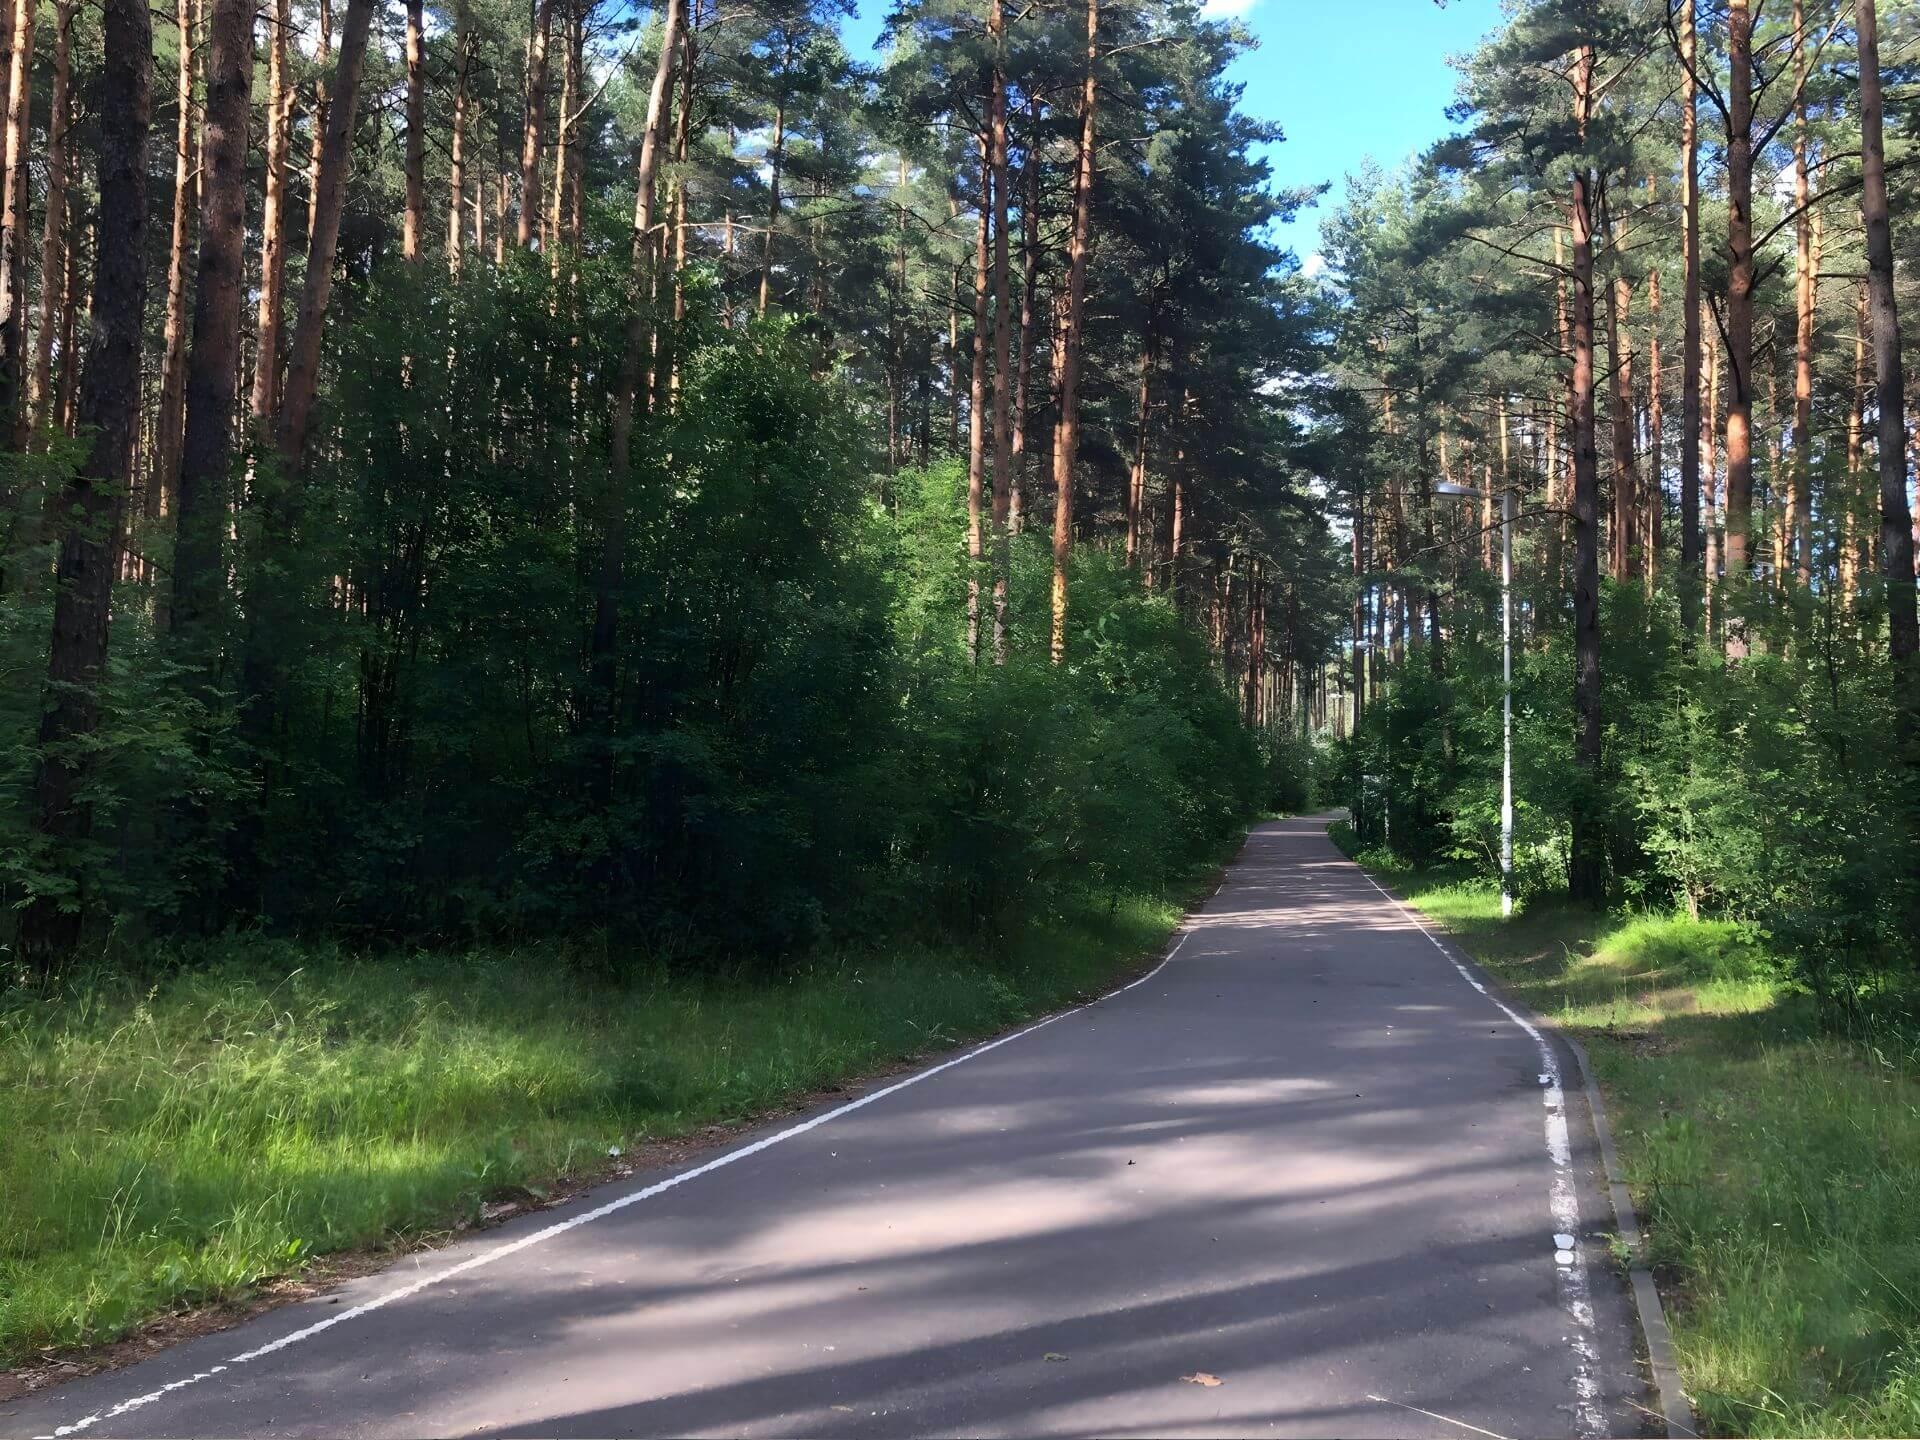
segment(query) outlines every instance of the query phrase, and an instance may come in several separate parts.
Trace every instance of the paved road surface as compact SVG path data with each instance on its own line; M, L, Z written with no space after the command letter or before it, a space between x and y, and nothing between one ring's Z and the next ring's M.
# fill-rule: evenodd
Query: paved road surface
M1166 966L1141 984L766 1144L774 1130L663 1192L643 1176L226 1332L0 1410L0 1432L226 1436L619 1435L1591 1435L1644 1429L1631 1314L1601 1238L1611 1225L1577 1088L1561 1119L1548 1073L1571 1064L1508 1015L1324 837L1324 820L1262 824Z

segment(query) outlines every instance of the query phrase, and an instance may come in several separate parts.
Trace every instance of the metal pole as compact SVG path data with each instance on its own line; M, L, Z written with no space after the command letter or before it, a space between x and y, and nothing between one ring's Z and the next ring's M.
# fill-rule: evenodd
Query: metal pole
M1512 491L1503 491L1501 499L1503 681L1503 761L1501 819L1501 909L1504 918L1513 912L1513 835L1514 817L1512 771Z

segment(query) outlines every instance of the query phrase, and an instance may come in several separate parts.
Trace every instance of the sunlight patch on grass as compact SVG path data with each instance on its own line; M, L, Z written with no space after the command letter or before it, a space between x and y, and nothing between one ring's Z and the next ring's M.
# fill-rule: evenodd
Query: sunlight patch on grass
M315 1255L401 1240L476 1217L485 1199L603 1171L610 1150L772 1111L824 1086L979 1037L1108 988L1122 967L1158 948L1182 912L1171 900L1134 896L1096 900L1063 921L1028 931L992 960L949 946L824 957L778 977L697 978L660 971L614 982L549 949L371 956L271 940L233 941L146 981L103 980L54 1002L20 993L0 1001L0 1364L20 1362L39 1349L108 1340L167 1308L239 1294Z

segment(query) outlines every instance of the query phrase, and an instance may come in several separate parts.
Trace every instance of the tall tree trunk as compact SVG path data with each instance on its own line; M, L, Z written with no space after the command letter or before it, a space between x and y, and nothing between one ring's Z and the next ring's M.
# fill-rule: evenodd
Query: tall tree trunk
M1916 616L1914 549L1906 481L1904 387L1885 169L1882 90L1875 0L1856 0L1856 22L1859 62L1863 173L1862 210L1867 242L1869 305L1875 363L1881 512L1881 567L1887 593L1890 651L1910 744L1920 700L1916 698L1915 654L1920 648L1920 625Z
M781 188L785 156L787 92L793 57L793 42L790 34L785 37L782 65L778 82L780 87L769 154L769 195L767 228L763 238L763 249L758 296L757 314L764 317L769 303L775 237L781 209Z
M0 179L5 194L0 195L0 439L19 447L23 440L18 422L26 387L27 369L25 316L27 304L25 258L28 224L28 170L30 159L31 92L37 0L0 0L12 7L5 111L4 172Z
M1706 331L1707 350L1705 363L1707 382L1706 406L1702 415L1699 436L1699 454L1703 472L1704 585L1703 590L1705 631L1711 636L1715 631L1715 606L1723 565L1718 443L1720 400L1720 346L1716 326Z
M1631 285L1624 274L1615 274L1607 314L1609 354L1612 364L1611 409L1613 506L1610 530L1612 577L1617 584L1624 584L1634 577L1636 555L1633 541L1638 510L1638 480L1634 453L1632 367L1630 324ZM1617 257L1624 240L1624 229L1615 233L1613 247Z
M314 54L315 71L313 108L310 119L310 147L307 171L308 191L307 235L310 249L315 231L325 141L329 130L331 105L328 69L332 55L332 0L317 0L317 29Z
M109 610L121 496L128 482L140 401L139 359L146 286L146 145L151 115L151 21L144 0L102 0L104 59L99 88L99 213L89 349L78 405L78 425L92 436L86 459L65 486L46 697L40 728L30 828L52 844L54 862L65 866L92 829L87 797L88 739L98 726L98 687L107 659ZM49 975L77 944L82 917L77 906L40 894L19 913L16 952L34 974Z
M72 303L64 288L69 219L68 200L71 167L70 134L72 124L71 31L79 0L56 0L52 87L49 106L49 139L46 159L47 185L40 264L41 287L26 416L30 427L51 428L57 424L57 392L52 369L53 343L60 329L64 305Z
M1754 248L1752 225L1752 104L1750 0L1729 0L1728 21L1730 119L1727 152L1729 282L1726 311L1726 360L1728 372L1724 565L1731 596L1726 622L1726 653L1729 659L1743 658L1749 651L1745 618L1753 485L1751 421L1752 403Z
M1664 423L1662 358L1660 341L1661 303L1659 273L1657 268L1650 270L1648 279L1649 333L1648 350L1649 444L1647 481L1642 491L1644 521L1642 529L1643 555L1642 573L1648 595L1652 595L1657 585L1664 510Z
M1702 574L1701 489L1699 437L1701 433L1700 216L1698 170L1698 86L1694 71L1697 49L1694 0L1682 0L1679 33L1683 67L1682 154L1682 233L1683 308L1680 485L1682 540L1680 595L1684 630L1691 637L1698 629L1704 586L1711 582Z
M1009 243L1008 104L1005 62L1006 24L1003 0L989 0L988 34L993 53L989 122L994 205L994 244L993 248L994 332L993 407L994 463L992 512L994 625L993 652L996 665L1007 660L1010 555L1008 529L1014 479L1011 452L1012 328Z
M972 362L969 391L968 483L968 551L969 561L967 629L970 661L978 663L981 620L980 579L986 554L983 515L986 482L985 459L987 413L988 311L992 201L992 177L989 140L980 136L980 196L976 243L973 303Z
M285 269L287 245L287 178L293 101L296 93L288 75L287 58L291 21L290 0L276 0L269 38L265 179L261 242L261 278L256 317L257 339L249 410L257 427L267 427L278 407L281 337L284 319Z
M1072 229L1068 255L1068 283L1062 323L1062 366L1053 455L1056 504L1053 543L1051 654L1054 664L1065 662L1068 573L1072 535L1072 481L1079 436L1079 376L1095 157L1099 0L1086 0L1087 27L1085 65L1080 100Z
M356 106L374 0L349 0L333 82L327 131L313 204L314 218L301 302L289 351L289 364L276 435L276 448L290 477L303 466L313 403L316 397L324 323L330 298L340 221L351 160L351 145Z
M1040 252L1040 187L1039 132L1040 104L1038 96L1029 96L1026 151L1022 171L1021 235L1023 272L1013 412L1014 510L1011 528L1016 535L1021 532L1024 509L1023 493L1028 484L1028 434L1031 405L1032 362L1037 314L1037 293Z
M1154 315L1150 312L1140 358L1136 405L1135 448L1129 475L1126 508L1125 561L1130 568L1139 562L1143 532L1150 417L1151 376L1155 353Z
M1850 393L1847 426L1847 484L1839 515L1838 575L1843 605L1850 611L1855 600L1861 575L1873 567L1866 545L1866 528L1861 522L1864 487L1864 406L1868 385L1867 359L1869 326L1868 283L1863 279L1858 288L1853 382Z
M545 115L547 100L547 59L551 26L552 0L537 0L529 37L525 78L525 109L520 163L521 199L516 231L516 244L523 249L534 246L541 212L541 166Z
M557 280L563 271L563 253L569 249L562 241L570 195L571 166L573 158L574 107L578 100L579 64L579 17L577 8L570 5L562 13L563 48L561 98L555 125L555 159L550 214L545 227L551 252L550 274ZM683 186L676 182L676 217L684 207L678 197ZM676 277L676 302L678 306L680 291Z
M214 0L210 23L204 146L204 207L196 283L191 359L186 383L184 432L177 495L171 617L180 648L193 667L211 667L214 648L209 632L220 611L226 576L223 541L228 519L227 483L232 461L244 280L247 139L253 70L253 22L256 0Z
M160 394L145 506L148 517L159 517L175 484L182 436L187 337L187 283L192 231L197 201L194 111L194 59L197 47L197 0L176 0L176 22L179 38L176 96L177 110L172 225L168 262Z
M1569 216L1572 242L1572 402L1574 493L1575 762L1582 791L1574 807L1568 889L1575 900L1598 901L1605 887L1604 839L1598 809L1602 738L1598 565L1599 486L1595 428L1593 222L1592 205L1593 176L1582 159L1574 172ZM1583 140L1595 107L1595 56L1592 46L1580 48L1573 75L1576 118Z
M421 260L425 223L425 104L426 70L424 47L424 0L406 0L405 66L406 70L406 126L403 235L403 259L411 265Z
M1778 557L1780 582L1784 585L1789 568L1803 590L1811 584L1812 397L1817 265L1814 249L1809 170L1809 132L1806 88L1809 68L1803 0L1794 0L1792 15L1796 61L1794 169L1796 220L1796 340L1794 390L1795 400L1792 468L1786 501L1786 552Z
M650 297L655 268L654 214L661 135L684 10L682 0L665 0L660 52L649 93L645 124L636 167L636 193L631 250L633 297L628 313L610 431L610 466L601 506L601 551L595 585L595 609L590 644L590 680L606 742L594 763L593 798L603 807L612 797L614 759L610 742L615 716L619 607L624 581L627 488L631 467L631 441L638 405L643 397L642 380L651 348Z
M450 276L457 280L461 274L464 249L463 237L465 196L466 140L469 73L472 55L471 39L467 33L467 12L464 0L459 0L455 12L453 43L456 57L455 85L450 132L450 162L447 222L447 260ZM481 243L478 210L475 214L475 243Z

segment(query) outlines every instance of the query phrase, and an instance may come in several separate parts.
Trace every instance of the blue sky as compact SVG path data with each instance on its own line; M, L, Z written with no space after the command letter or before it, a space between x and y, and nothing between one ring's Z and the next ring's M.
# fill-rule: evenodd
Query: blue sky
M1321 219L1338 201L1342 178L1371 157L1389 168L1448 131L1444 110L1453 98L1454 76L1446 57L1468 50L1499 22L1499 0L1449 0L1444 9L1430 0L1208 0L1209 14L1239 16L1261 43L1235 66L1232 77L1245 85L1244 108L1283 125L1288 139L1269 154L1276 182L1284 187L1330 181L1336 188L1317 206L1278 233L1305 260L1315 252ZM860 13L846 25L847 43L856 56L867 57L888 0L860 0Z

